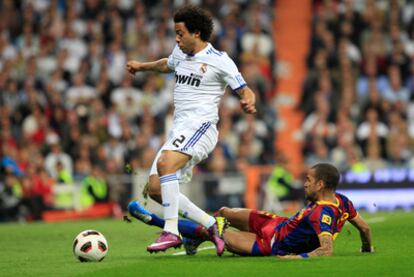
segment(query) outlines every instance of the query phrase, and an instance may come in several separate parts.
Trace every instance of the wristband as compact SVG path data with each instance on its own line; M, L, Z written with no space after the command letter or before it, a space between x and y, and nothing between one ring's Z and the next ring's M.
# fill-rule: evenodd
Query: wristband
M303 253L298 255L301 256L303 258L309 258L309 255L307 253Z
M374 246L370 246L369 248L363 247L361 247L360 252L366 252L373 253L374 251Z

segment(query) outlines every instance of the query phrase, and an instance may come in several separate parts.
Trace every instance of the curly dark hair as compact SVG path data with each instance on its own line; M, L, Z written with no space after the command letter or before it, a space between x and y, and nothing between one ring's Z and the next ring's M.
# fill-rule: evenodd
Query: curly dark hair
M209 41L211 35L213 30L213 23L211 15L206 11L198 7L190 5L186 5L177 11L174 16L174 23L180 23L180 22L184 23L189 32L192 33L199 31L201 40L205 41Z
M320 163L313 166L312 169L315 169L315 177L317 181L321 180L325 183L325 187L331 190L335 191L339 182L340 176L338 169L334 166L330 164L326 163Z

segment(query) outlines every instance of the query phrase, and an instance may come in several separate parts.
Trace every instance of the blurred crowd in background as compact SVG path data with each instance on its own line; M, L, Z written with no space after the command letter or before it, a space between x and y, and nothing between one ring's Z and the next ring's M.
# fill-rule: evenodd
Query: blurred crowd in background
M304 86L302 101L300 107L305 113L303 125L305 162L310 165L318 161L333 162L342 171L350 169L357 172L372 171L388 167L414 167L413 151L414 146L414 1L400 1L396 0L384 1L367 0L363 1L314 1L312 26L313 30L310 53L307 62L309 70Z
M45 0L19 1L5 0L0 3L0 208L0 220L16 216L23 206L31 219L40 219L42 210L54 208L53 186L79 183L87 196L82 201L85 206L102 201L113 201L125 205L123 199L131 197L128 186L121 185L117 177L130 171L149 168L156 153L165 140L165 133L171 123L173 108L171 103L175 77L171 74L140 73L133 77L127 74L124 66L128 60L150 61L169 56L175 44L175 34L172 16L176 8L189 2L211 11L215 26L211 44L229 55L236 63L250 87L257 93L257 116L245 115L239 107L238 98L230 91L226 93L221 104L219 125L220 141L209 158L197 170L221 174L227 172L242 172L249 165L274 165L277 161L274 141L277 137L277 112L272 104L275 98L277 51L271 25L276 15L273 0L209 0L175 1L91 0L79 1ZM309 71L303 86L303 99L297 109L305 114L302 130L304 141L304 166L320 162L332 162L342 170L374 170L389 166L414 167L412 155L414 142L414 7L413 1L381 0L350 1L314 0L313 5L312 32L308 61Z

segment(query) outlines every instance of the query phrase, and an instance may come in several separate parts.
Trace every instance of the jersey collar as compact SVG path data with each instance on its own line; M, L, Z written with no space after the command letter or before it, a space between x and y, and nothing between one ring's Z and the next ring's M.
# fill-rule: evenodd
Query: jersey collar
M198 52L192 55L186 54L187 58L191 58L202 55L206 54L207 51L211 48L212 48L212 47L211 43L208 42L205 48L204 48Z
M335 202L327 201L317 201L316 204L321 205L331 205L337 207L339 207L339 202L337 198L335 198Z

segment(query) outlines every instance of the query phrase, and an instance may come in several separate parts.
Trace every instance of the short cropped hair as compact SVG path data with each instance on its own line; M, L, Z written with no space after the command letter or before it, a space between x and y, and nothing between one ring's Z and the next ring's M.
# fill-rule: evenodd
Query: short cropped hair
M334 191L335 191L337 187L339 182L340 176L338 169L334 166L330 164L326 163L320 163L313 166L312 169L315 169L315 175L316 181L322 180L324 183L326 188L330 189Z
M198 7L190 5L186 5L177 11L174 16L174 23L180 23L180 22L184 23L189 32L192 33L199 31L201 40L205 41L209 41L211 35L213 30L213 21L211 15L206 11Z

